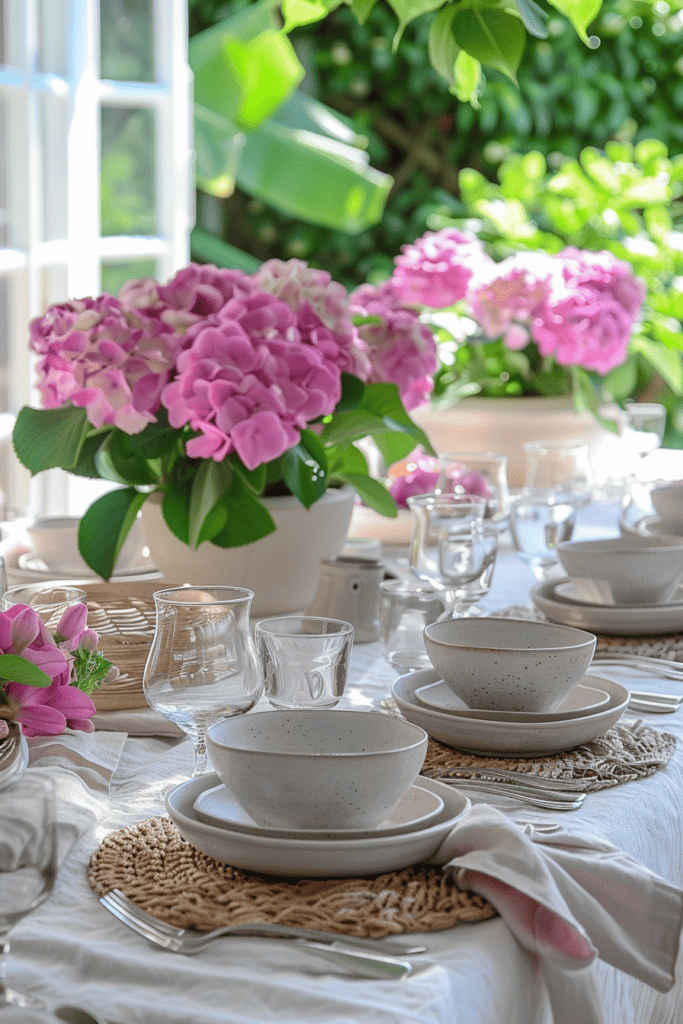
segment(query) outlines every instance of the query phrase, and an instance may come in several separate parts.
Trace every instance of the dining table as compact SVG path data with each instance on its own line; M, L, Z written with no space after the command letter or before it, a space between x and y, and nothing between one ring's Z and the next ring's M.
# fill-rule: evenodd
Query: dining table
M56 1006L66 1004L86 1008L107 1024L267 1024L522 1024L553 1024L552 1010L537 958L521 945L502 916L409 937L424 942L426 953L411 956L413 972L401 981L360 977L313 956L293 943L261 937L227 937L215 940L195 956L186 956L153 946L119 922L101 905L88 880L89 860L109 833L165 813L164 792L190 776L194 757L192 742L157 723L145 726L146 709L97 713L95 733L66 731L62 736L31 738L29 771L47 771L56 779L59 806L61 861L51 897L17 924L11 935L10 983ZM636 712L648 725L677 737L677 749L665 768L648 777L588 794L579 810L556 813L523 803L513 797L465 790L473 803L487 803L518 819L540 823L557 820L570 833L606 840L673 885L683 887L683 711L665 715ZM675 1024L683 1020L683 965L680 954L672 990L663 993L599 960L597 978L607 1024ZM339 708L391 711L391 689L398 672L385 661L377 640L354 645L349 678ZM488 615L530 606L529 592L536 580L503 532L491 590L481 604ZM617 502L595 502L580 509L575 536L585 538L618 534L619 507ZM637 675L638 690L683 694L683 681L656 678L645 670ZM407 548L385 545L386 564L407 572ZM625 679L625 669L602 669L610 678ZM264 697L250 715L270 707Z

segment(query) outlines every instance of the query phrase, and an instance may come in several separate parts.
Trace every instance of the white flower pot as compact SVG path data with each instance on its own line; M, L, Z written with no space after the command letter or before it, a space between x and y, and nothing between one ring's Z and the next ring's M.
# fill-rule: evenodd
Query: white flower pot
M555 397L530 396L526 397L492 398L467 397L449 409L435 410L428 406L413 410L410 417L425 430L436 450L441 453L452 451L494 451L508 456L508 480L511 488L523 486L527 460L521 447L525 441L540 440L563 440L576 439L588 444L593 449L611 435L587 412L578 414L574 411L571 396Z
M353 510L355 493L350 486L331 488L307 511L294 496L262 499L276 522L276 532L254 543L235 548L222 548L205 541L196 552L186 546L173 535L164 522L159 501L150 498L143 507L142 518L153 562L170 584L210 584L244 587L255 591L252 615L263 616L305 609L314 596L318 581L321 559L336 557L343 546Z

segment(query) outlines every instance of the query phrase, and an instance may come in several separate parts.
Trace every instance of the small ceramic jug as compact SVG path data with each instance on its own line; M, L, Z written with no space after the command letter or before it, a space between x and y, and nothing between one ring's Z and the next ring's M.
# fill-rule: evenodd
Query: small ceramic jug
M340 556L336 558L322 560L319 582L314 598L306 610L309 615L331 617L349 622L355 627L355 642L369 642L379 639L379 586L384 576L384 567L381 561Z

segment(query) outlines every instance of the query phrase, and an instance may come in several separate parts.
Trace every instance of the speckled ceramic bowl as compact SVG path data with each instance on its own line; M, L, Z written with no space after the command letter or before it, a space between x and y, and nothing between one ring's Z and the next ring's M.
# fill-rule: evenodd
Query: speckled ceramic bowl
M563 542L558 545L558 552L561 563L571 578L584 578L603 581L608 587L614 603L621 605L653 605L666 603L674 597L683 578L683 544L671 544L666 537L645 537L629 535L618 538Z
M210 762L237 802L260 826L309 829L355 829L375 827L389 815L414 782L425 760L428 738L423 729L381 712L318 709L309 711L264 711L217 722L207 730L207 744Z
M592 659L597 639L593 634L573 627L515 619L482 617L445 620L426 626L424 633L425 645L431 661L451 690L471 708L484 710L542 712L551 712L582 678Z
M652 488L650 495L653 506L660 517L662 523L665 528L663 532L668 532L672 534L683 534L683 481L676 482Z

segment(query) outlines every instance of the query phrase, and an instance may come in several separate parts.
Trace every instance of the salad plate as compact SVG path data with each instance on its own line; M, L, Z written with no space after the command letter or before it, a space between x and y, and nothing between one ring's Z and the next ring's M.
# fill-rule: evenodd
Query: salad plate
M471 709L441 680L416 689L416 695L419 701L426 706L438 711L463 717L512 722L518 721L537 722L562 721L591 714L604 707L609 701L609 694L588 684L594 681L593 677L584 677L584 682L576 685L553 712L519 712Z
M608 607L616 608L633 607L633 605L616 604L613 600L609 586L601 580L581 579L564 579L555 583L553 594L555 599L581 605ZM683 605L683 583L672 599L656 607L679 605Z
M534 605L551 621L603 634L622 636L661 635L683 630L683 601L669 604L643 606L633 605L597 605L581 604L559 599L555 596L556 581L548 580L532 586L530 597Z
M615 681L591 675L591 683L608 694L608 703L594 713L566 720L543 722L479 719L434 710L421 704L416 690L439 681L439 673L433 669L424 669L402 675L394 683L391 691L396 703L406 719L423 728L433 738L458 749L482 755L499 754L512 754L520 756L539 756L561 752L591 741L618 722L628 706L630 695L626 687Z
M671 527L666 525L661 519L659 515L646 516L639 520L636 525L636 531L639 536L664 538L678 544L683 543L683 536L675 532Z
M74 568L73 571L66 572L62 569L50 569L42 559L35 553L22 553L17 560L17 570L10 566L9 570L14 578L21 576L27 582L72 578L76 580L101 580L98 576L87 568L83 569ZM139 577L146 579L161 578L161 574L152 563L150 562L143 565L128 567L124 569L113 569L112 580L128 579L132 577Z
M471 806L469 799L455 787L425 778L419 778L419 785L443 799L444 807L431 825L397 835L384 835L361 839L312 840L304 838L279 838L241 832L203 822L194 811L194 804L201 793L218 785L221 781L216 773L209 773L182 783L167 794L165 803L168 813L184 839L209 856L244 870L289 877L351 877L368 873L375 874L404 868L430 859L458 820Z
M361 839L413 831L425 827L437 818L444 806L441 797L418 784L414 784L387 818L373 829L337 830L290 829L259 826L237 802L227 786L223 785L201 792L194 804L194 811L202 821L235 831L279 838L292 838L301 837L311 840L328 840Z

